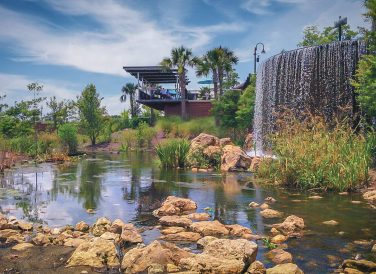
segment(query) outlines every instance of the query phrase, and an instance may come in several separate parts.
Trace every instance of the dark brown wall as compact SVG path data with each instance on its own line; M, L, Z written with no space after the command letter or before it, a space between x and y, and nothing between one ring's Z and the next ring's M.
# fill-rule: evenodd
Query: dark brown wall
M210 111L212 107L212 103L209 101L188 101L186 105L187 109L187 113L189 117L202 117L209 116L211 115ZM179 104L177 105L166 105L164 110L166 116L180 116L181 114L181 105Z

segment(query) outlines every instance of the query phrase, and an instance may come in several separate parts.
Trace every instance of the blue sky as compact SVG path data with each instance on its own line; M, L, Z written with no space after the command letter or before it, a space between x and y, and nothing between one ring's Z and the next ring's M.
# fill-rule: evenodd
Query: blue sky
M110 114L116 114L128 107L128 103L120 103L119 98L122 84L135 80L123 71L122 66L157 65L162 58L168 56L171 48L183 45L192 49L195 55L201 55L211 48L221 45L234 50L240 61L236 68L242 82L253 67L252 53L254 45L258 42L263 42L266 47L266 54L261 56L261 60L282 51L295 48L302 35L302 31L305 26L315 24L321 28L333 24L339 15L348 17L348 22L353 28L366 25L362 17L363 9L362 0L123 0L0 0L0 94L6 94L8 103L27 98L26 85L31 82L38 81L44 85L43 96L55 95L59 98L74 99L88 83L94 83L102 96ZM189 73L191 83L189 89L199 88L192 69Z

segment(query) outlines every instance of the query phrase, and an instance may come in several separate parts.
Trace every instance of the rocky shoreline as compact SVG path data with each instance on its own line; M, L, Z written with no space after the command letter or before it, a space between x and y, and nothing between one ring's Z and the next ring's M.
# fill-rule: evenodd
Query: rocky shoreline
M131 223L125 223L119 219L112 221L104 217L99 218L92 226L82 221L73 226L69 225L61 228L50 228L46 226L33 224L8 216L0 215L0 246L10 250L8 257L0 257L0 260L17 260L23 253L36 247L44 249L51 248L65 247L72 248L68 256L61 259L59 266L78 273L89 273L86 271L107 271L115 273L217 273L296 274L304 272L293 262L293 255L286 251L288 239L294 237L303 237L305 229L304 219L291 214L283 222L273 224L268 236L254 234L251 229L237 224L226 225L216 220L212 220L209 212L196 212L197 204L190 199L168 196L159 209L153 210L153 215L159 219L159 224L154 228L159 229L161 236L145 246L142 235L143 229L138 228ZM376 270L376 263L364 260L349 260L344 261L338 269L338 273L370 273ZM251 208L260 207L263 218L270 218L281 217L281 213L270 208L276 201L271 197L267 197L262 205L253 202L249 203ZM271 249L265 256L270 261L274 263L274 267L266 269L262 262L256 260L259 245L263 243ZM189 243L197 246L195 251L180 244ZM20 273L15 269L8 271L4 268L4 273Z

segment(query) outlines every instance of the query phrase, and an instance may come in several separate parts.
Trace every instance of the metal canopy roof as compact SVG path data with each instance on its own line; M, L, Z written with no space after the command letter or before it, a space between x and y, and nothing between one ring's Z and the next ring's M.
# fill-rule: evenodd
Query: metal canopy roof
M130 74L135 77L147 82L147 83L154 84L172 83L176 83L178 78L178 74L177 69L172 69L166 70L164 67L160 66L130 66L128 67L124 66L123 69Z

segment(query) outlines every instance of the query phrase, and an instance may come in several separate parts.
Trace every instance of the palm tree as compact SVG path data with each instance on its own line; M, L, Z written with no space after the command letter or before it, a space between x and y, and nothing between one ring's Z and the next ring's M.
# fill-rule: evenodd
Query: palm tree
M177 68L178 74L178 80L180 89L181 97L181 102L182 106L181 113L183 119L187 118L186 111L186 102L187 98L186 89L186 67L188 66L193 67L197 63L198 59L192 55L192 49L188 49L183 46L177 48L173 48L171 51L171 56L163 59L160 63L160 65L167 69Z
M235 56L234 52L227 48L225 48L219 47L218 49L217 47L218 57L218 65L217 63L218 73L219 91L221 97L223 94L223 83L224 77L227 77L233 70L233 65L237 64L239 60L237 56Z
M130 106L130 110L132 118L136 117L138 113L138 106L136 102L135 101L135 96L137 88L137 85L136 85L132 83L128 83L122 87L122 94L119 101L124 102L127 100L127 96L129 96Z

